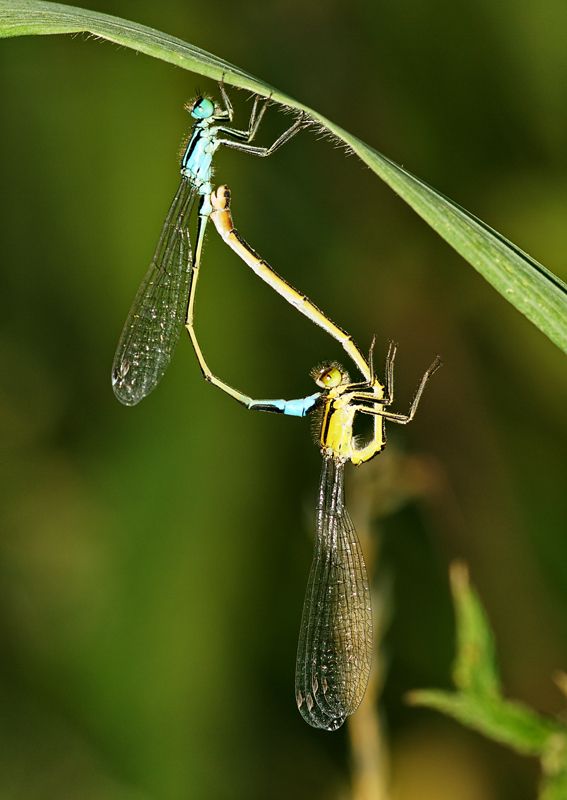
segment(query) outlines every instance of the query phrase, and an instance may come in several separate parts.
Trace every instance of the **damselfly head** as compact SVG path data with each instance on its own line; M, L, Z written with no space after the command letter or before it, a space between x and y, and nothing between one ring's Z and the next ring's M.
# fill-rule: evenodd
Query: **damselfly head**
M192 103L187 105L187 109L193 118L198 120L207 119L213 116L215 111L215 105L213 101L208 98L199 95Z
M336 388L342 385L347 385L351 382L348 373L336 362L327 362L311 370L311 376L319 387L325 389L331 389Z

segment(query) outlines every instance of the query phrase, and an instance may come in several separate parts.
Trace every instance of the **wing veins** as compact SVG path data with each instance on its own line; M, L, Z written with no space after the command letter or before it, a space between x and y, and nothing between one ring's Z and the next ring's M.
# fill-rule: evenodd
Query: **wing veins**
M344 463L327 456L324 460L320 484L314 556L304 606L298 652L296 678L296 696L301 713L311 725L334 730L343 723L347 716L355 711L364 695L370 670L372 651L372 628L369 585L363 556L356 532L344 503Z
M185 317L192 277L192 255L189 228L189 224L196 193L188 180L184 177L169 209L149 268L139 288L125 323L117 348L113 366L113 389L121 401L128 405L134 405L154 389L166 370L179 340Z

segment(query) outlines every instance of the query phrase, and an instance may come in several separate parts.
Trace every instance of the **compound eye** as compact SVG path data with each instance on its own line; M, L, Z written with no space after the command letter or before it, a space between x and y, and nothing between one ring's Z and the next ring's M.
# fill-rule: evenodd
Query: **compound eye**
M206 119L213 116L215 107L213 102L208 98L197 98L190 109L190 115L197 119Z
M333 388L340 385L343 377L341 371L336 367L325 368L315 379L317 384L323 388Z

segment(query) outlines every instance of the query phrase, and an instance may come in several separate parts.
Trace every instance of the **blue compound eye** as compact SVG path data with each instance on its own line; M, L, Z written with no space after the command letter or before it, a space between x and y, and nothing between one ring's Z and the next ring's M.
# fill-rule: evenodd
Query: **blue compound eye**
M190 111L191 116L197 119L206 119L213 116L215 108L214 104L209 98L198 98L194 103Z

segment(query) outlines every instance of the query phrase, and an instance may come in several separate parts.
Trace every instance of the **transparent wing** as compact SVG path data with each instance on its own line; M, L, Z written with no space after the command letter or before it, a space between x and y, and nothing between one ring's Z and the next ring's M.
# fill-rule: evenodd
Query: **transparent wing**
M194 189L188 180L184 178L170 207L163 226L153 259L133 302L119 341L112 368L112 385L117 398L123 403L130 406L135 405L154 389L165 372L177 345L185 318L191 282L192 262L189 223L195 196Z
M364 695L369 677L372 655L372 624L370 590L364 559L357 535L344 503L344 463L325 456L321 477L318 503L314 559L309 578L302 618L296 668L296 700L302 716L311 726L332 730L339 728L348 716L356 710Z

